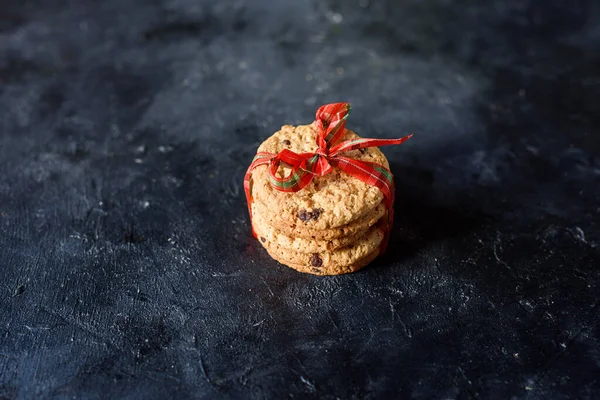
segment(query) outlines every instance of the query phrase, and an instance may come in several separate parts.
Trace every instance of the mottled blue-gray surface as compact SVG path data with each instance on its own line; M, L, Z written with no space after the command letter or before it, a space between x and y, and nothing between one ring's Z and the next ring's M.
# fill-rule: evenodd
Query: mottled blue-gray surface
M429 0L268 1L158 0L4 0L0 5L0 398L233 398L262 399L303 398L347 399L386 398L598 398L600 390L600 4L596 1L526 0ZM251 237L242 185L243 174L259 143L285 123L310 123L319 104L349 100L354 109L347 126L366 137L391 138L416 133L405 145L384 149L397 179L397 214L389 252L365 271L347 276L321 278L297 273L274 262Z

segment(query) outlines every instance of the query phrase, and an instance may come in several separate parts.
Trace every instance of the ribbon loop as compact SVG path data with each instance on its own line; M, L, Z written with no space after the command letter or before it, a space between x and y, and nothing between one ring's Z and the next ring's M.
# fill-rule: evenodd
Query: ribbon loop
M317 111L315 122L319 133L317 137L317 143L319 147L324 149L336 143L343 135L346 121L352 108L349 103L334 103L321 106Z

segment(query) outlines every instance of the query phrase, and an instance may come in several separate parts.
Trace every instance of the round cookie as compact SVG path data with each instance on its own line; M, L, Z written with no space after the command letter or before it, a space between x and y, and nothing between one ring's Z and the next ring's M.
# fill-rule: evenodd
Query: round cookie
M314 254L296 252L283 248L277 244L266 241L260 241L261 244L273 258L285 264L290 264L325 270L336 270L355 263L374 251L378 249L384 237L384 222L382 221L370 229L368 233L364 235L354 243L346 247L335 250L331 252L312 253Z
M330 240L355 235L360 232L364 233L386 214L385 206L381 203L364 215L346 225L325 230L307 229L301 221L293 220L288 223L277 218L277 215L273 214L270 209L260 202L254 201L252 205L253 214L258 213L265 222L287 236L315 240Z
M294 221L303 228L313 230L324 230L344 226L366 214L382 202L383 195L379 189L360 180L336 168L330 173L321 177L316 177L302 190L295 192L283 192L272 187L269 181L268 166L264 165L256 168L253 172L252 194L255 201L267 204L275 222L271 225L290 224ZM258 152L278 153L287 148L297 153L314 152L318 147L316 142L317 132L313 124L294 127L287 125L263 142L258 148ZM373 162L389 168L388 161L377 147L343 152L343 156L363 161ZM353 132L346 129L343 140L360 137ZM283 177L289 173L289 167L280 166L278 174Z
M283 264L300 272L307 273L324 276L329 275L337 275L346 274L350 273L355 272L363 268L375 259L379 254L379 249L375 249L375 250L366 256L358 260L351 264L345 266L326 268L317 268L309 266L282 262Z
M355 242L367 232L368 228L362 231L359 231L351 235L327 240L318 240L310 238L295 237L289 236L279 231L270 225L263 219L262 214L256 211L255 202L252 207L253 218L252 223L254 230L258 236L259 240L276 244L282 248L302 253L317 253L335 250L349 245Z

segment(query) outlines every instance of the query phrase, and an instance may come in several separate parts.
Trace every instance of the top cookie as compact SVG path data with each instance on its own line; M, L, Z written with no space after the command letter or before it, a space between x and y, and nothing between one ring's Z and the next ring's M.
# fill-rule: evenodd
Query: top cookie
M322 177L316 177L305 187L297 192L284 192L277 190L270 185L267 166L259 166L253 172L252 194L256 201L268 205L270 213L276 221L282 224L289 224L293 222L298 225L305 225L306 229L330 229L345 225L359 218L377 206L383 200L383 195L379 189L360 180L336 168L330 173ZM258 148L258 152L278 153L287 148L297 153L314 152L318 147L316 142L317 132L313 124L294 127L287 125L263 142ZM377 147L344 152L343 156L355 159L379 164L389 169L388 161ZM355 133L346 129L343 140L360 137ZM279 177L289 174L289 168L281 166L278 171Z

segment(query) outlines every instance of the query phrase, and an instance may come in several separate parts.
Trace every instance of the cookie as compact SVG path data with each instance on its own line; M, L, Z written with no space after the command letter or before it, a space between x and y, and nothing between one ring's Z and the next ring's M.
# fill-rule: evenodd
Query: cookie
M310 266L288 263L283 264L300 272L323 276L330 275L340 275L355 272L363 268L373 261L379 254L379 249L376 249L364 257L348 265L335 267L323 268L317 268Z
M347 246L355 242L367 232L368 228L356 232L351 235L343 236L327 240L318 240L311 238L296 237L287 235L268 224L263 217L260 212L257 212L256 205L253 203L253 216L252 225L259 239L264 242L267 241L275 244L282 248L302 253L316 253L330 251Z
M321 177L316 177L299 192L283 192L272 187L269 181L268 167L264 165L256 168L253 172L252 195L255 201L268 205L274 226L289 225L297 225L306 230L322 230L338 228L357 220L378 206L383 198L383 194L377 187L367 184L335 167L331 173ZM317 131L312 123L311 125L291 126L287 125L263 142L258 148L258 152L278 153L284 149L289 149L297 153L314 152L319 148L316 142ZM380 150L376 147L344 152L343 156L363 161L373 162L389 169L388 161ZM360 137L355 133L346 129L343 140ZM281 165L277 173L282 177L289 173L289 168Z
M253 214L256 211L267 224L275 228L286 236L317 240L330 240L355 235L360 232L364 233L387 213L385 206L381 203L364 215L348 224L340 227L323 230L307 229L302 222L300 224L296 218L288 222L280 220L270 209L260 202L256 201L252 203Z
M290 264L318 270L330 271L337 270L357 262L378 249L384 237L385 221L381 220L378 224L371 228L368 232L351 245L329 252L307 253L296 252L282 247L278 244L260 240L261 244L274 259L286 265Z

